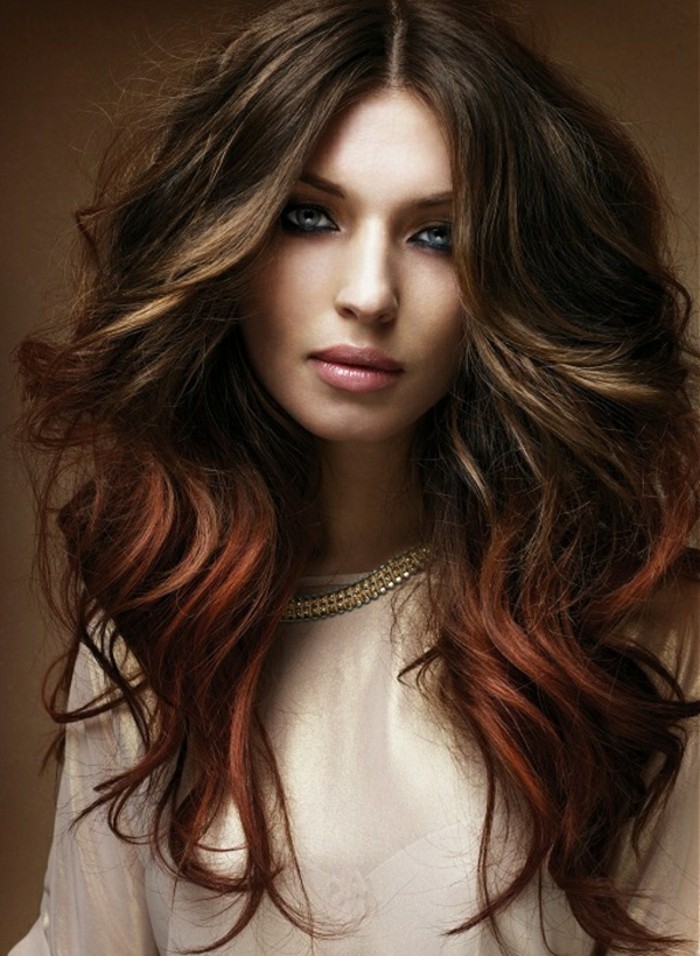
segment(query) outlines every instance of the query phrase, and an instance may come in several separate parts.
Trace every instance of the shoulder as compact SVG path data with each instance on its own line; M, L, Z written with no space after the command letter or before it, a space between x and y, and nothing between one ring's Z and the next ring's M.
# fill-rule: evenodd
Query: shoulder
M153 724L155 712L152 697L145 684L143 672L132 652L111 622L101 626L93 625L87 630L86 641L80 644L73 668L68 699L68 714L72 715L66 728L68 748L89 748L94 755L99 751L114 764L113 774L117 769L126 769L138 761L143 754L143 740L135 715L136 709L146 723ZM118 676L118 683L101 663L102 659L109 660ZM127 693L131 701L131 707L126 699Z
M633 638L640 644L652 652L678 681L687 697L700 699L700 581L685 578L679 579L661 588L644 606L631 629Z
M617 874L620 883L634 892L629 915L658 933L697 940L698 848L697 820L698 816L697 780L700 767L698 721L693 721L687 728L683 758L672 788L640 835L635 850L629 837L619 862ZM700 621L700 583L686 579L676 581L660 589L646 605L633 630L632 637L655 655L677 680L688 699L698 699L700 695L699 663ZM678 953L697 953L694 943L688 948L679 948Z
M106 658L113 662L120 676L132 687L136 688L142 682L143 674L137 660L111 622L99 625L93 622L88 628L85 641L81 642L74 664L68 704L71 711L116 700L120 695L119 689L100 662L100 658Z

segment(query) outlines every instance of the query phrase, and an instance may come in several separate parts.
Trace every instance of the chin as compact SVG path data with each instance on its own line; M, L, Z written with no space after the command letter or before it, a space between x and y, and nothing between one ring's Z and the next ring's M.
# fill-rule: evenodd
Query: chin
M415 424L397 423L371 423L365 420L361 423L330 423L304 422L300 423L318 440L326 442L339 443L367 444L392 443L397 440L410 438L415 430Z

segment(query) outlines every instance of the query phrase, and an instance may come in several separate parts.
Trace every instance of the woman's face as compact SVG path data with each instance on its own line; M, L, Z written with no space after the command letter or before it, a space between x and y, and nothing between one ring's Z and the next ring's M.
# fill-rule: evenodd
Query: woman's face
M367 97L348 109L329 127L301 175L283 213L269 257L260 274L241 329L250 362L264 387L297 422L321 440L383 442L412 432L417 422L448 390L459 364L463 317L451 253L452 181L448 149L436 117L418 98L406 91L386 91Z

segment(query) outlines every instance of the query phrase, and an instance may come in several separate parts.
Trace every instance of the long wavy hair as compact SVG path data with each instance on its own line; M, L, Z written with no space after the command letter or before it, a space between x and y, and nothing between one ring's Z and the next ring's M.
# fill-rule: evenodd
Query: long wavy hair
M490 922L545 868L566 894L574 916L595 941L595 952L667 953L673 942L634 921L613 875L624 832L635 843L672 788L684 750L684 720L700 712L658 657L629 636L629 626L658 588L698 568L687 538L697 518L698 431L689 396L688 295L666 264L658 189L623 131L485 7L463 0L292 0L274 5L198 60L180 89L149 111L148 131L111 152L93 205L77 214L84 253L69 335L29 337L18 352L28 398L24 435L47 454L39 491L43 569L56 577L50 544L56 516L63 540L59 604L74 636L48 707L62 724L111 708L129 708L142 736L142 755L132 768L104 783L94 805L107 804L111 826L124 837L121 813L137 789L151 794L153 849L183 878L241 901L237 919L218 947L244 930L265 895L296 925L313 935L313 914L283 898L277 876L295 857L280 775L259 712L261 677L281 617L314 546L306 530L319 476L314 440L265 393L250 371L239 336L240 309L299 172L331 118L372 90L407 88L423 99L443 122L451 150L455 195L454 263L466 314L464 359L452 390L420 423L413 451L424 503L432 645L410 668L425 685L436 674L434 696L446 722L479 747L487 771L488 804L479 865L483 905L450 932ZM495 893L486 879L497 795L525 815L527 852L511 883ZM234 800L245 836L245 865L234 875L208 869L200 851L208 829L227 799ZM115 688L111 697L69 713L65 698L79 645L86 645ZM120 664L117 633L140 666L142 680L128 680ZM198 769L184 799L179 797L188 760Z

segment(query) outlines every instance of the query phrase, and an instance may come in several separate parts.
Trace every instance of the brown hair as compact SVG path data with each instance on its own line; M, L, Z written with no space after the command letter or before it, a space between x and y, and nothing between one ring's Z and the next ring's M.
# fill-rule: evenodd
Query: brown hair
M49 709L63 723L112 707L129 707L143 738L143 759L106 784L96 803L109 803L116 833L125 802L144 784L153 798L153 850L167 811L167 846L180 876L245 902L227 941L249 922L265 893L297 925L313 932L313 920L284 899L275 880L285 857L273 835L279 825L293 851L281 782L256 706L266 656L310 549L303 527L318 484L313 441L259 386L247 365L239 336L237 310L300 169L331 117L367 92L389 86L411 88L435 110L449 135L456 197L455 265L467 315L464 361L452 391L427 416L415 440L414 457L423 487L434 644L413 666L424 683L435 672L444 719L479 746L488 772L489 806L479 863L484 906L453 930L457 933L488 919L497 933L496 915L546 866L601 956L613 946L637 953L667 952L672 942L631 919L612 873L628 823L636 840L673 785L684 750L683 720L700 711L657 657L627 636L627 627L658 587L695 565L686 541L699 511L694 479L700 444L688 396L686 339L689 297L664 264L659 199L647 171L622 131L481 5L456 0L289 0L260 15L204 58L161 115L153 111L146 141L113 154L94 205L78 214L87 255L68 339L27 339L19 352L29 397L25 437L51 453L40 495L44 568L49 574L50 507L58 494L67 572L60 592L76 635ZM520 873L498 894L488 891L487 868L496 794L526 810L528 850ZM225 797L233 797L246 835L245 872L226 876L205 867L198 847ZM87 646L118 691L112 699L66 714L64 699L79 644ZM139 685L125 678L110 620L144 673ZM199 770L185 800L176 801L187 759ZM269 790L277 793L280 816L271 818Z

